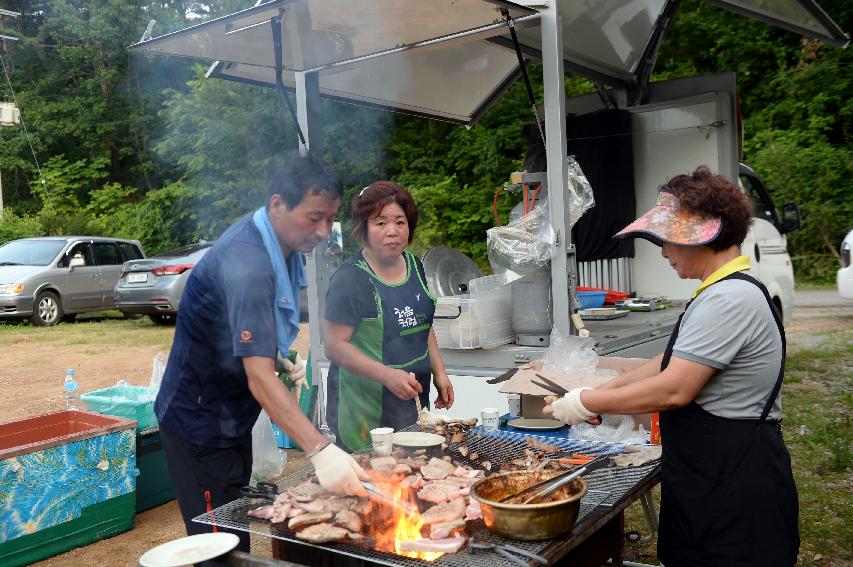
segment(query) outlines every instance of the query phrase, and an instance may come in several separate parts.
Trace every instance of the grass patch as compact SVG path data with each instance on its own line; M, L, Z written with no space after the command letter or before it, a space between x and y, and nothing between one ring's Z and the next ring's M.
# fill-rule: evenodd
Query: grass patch
M819 348L803 348L790 351L786 360L786 375L783 390L783 429L785 440L791 454L793 470L799 493L801 550L798 564L805 567L849 564L853 559L853 442L853 424L849 413L853 403L853 330L824 333ZM656 541L646 543L625 543L626 559L646 563L657 564ZM635 530L644 535L650 532L641 506L638 501L626 510L626 531ZM654 491L655 499L659 503L659 486Z
M73 346L90 346L89 354L108 352L110 348L132 346L159 346L165 351L169 351L174 332L174 327L154 325L148 318L126 319L116 310L80 314L74 322L62 322L52 327L38 327L28 323L10 322L0 323L0 342L23 341L34 343L53 344Z

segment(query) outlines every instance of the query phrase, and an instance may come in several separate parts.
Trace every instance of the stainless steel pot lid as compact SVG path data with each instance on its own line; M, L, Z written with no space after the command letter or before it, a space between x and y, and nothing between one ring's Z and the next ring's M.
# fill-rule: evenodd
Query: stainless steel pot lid
M470 257L455 249L444 246L437 246L427 250L422 259L429 288L432 293L438 297L463 294L468 292L468 282L483 275L481 270Z

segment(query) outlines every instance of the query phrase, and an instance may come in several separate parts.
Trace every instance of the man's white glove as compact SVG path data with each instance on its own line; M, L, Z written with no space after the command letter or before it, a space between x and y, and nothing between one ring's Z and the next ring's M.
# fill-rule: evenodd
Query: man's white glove
M294 363L288 358L279 353L276 360L276 369L281 372L284 372L288 379L292 382L299 388L307 387L306 368L306 363L297 352Z
M363 469L351 456L331 442L325 447L315 454L309 457L321 486L327 490L346 495L367 496L367 492L359 480L368 480L369 478Z
M573 388L561 398L548 405L543 408L543 413L553 414L553 417L569 425L576 425L597 417L597 414L589 411L582 403L580 397L581 393L585 390L592 390L592 388L587 387Z

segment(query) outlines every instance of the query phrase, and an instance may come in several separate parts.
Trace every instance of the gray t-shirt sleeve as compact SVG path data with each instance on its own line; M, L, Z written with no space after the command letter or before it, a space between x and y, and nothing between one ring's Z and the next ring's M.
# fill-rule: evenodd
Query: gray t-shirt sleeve
M722 370L726 368L743 348L751 335L751 318L743 316L744 305L733 295L722 293L707 293L700 297L684 316L676 343L673 348L673 356Z

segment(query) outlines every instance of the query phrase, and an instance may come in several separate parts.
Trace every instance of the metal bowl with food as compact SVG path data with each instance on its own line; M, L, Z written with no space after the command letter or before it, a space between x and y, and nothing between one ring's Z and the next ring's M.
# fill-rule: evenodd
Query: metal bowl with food
M528 504L499 502L504 498L535 484L556 476L555 471L514 471L492 475L480 480L473 485L470 492L471 497L480 503L485 524L490 530L509 538L532 541L554 538L571 530L578 516L581 500L587 492L587 485L584 479L577 478L538 501Z

